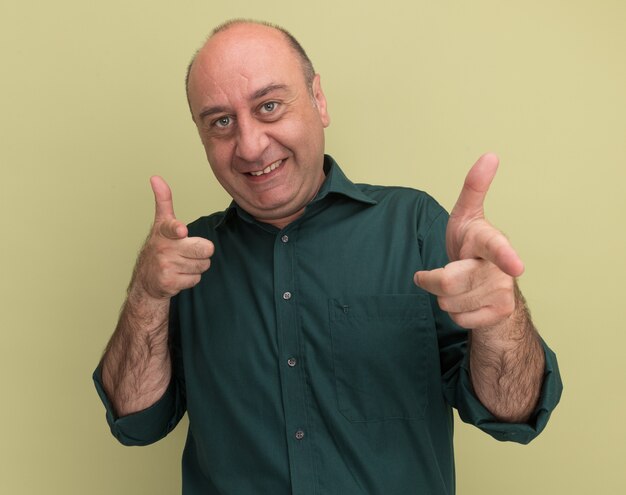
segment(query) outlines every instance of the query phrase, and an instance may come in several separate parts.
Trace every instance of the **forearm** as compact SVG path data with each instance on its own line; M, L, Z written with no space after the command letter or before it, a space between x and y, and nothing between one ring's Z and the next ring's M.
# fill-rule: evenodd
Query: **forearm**
M191 288L200 282L202 273L208 270L214 247L211 241L198 237L189 238L187 227L175 217L170 189L162 178L155 176L150 179L155 198L155 213L154 222L136 263L128 292L128 296L121 313L117 327L108 345L101 362L102 382L104 389L118 416L123 416L148 408L161 398L169 386L172 373L168 337L170 299L182 290Z
M169 299L154 299L139 291L131 289L122 310L117 327L108 345L102 360L102 379L104 388L118 416L124 416L147 408L159 400L168 387L171 377L171 365L168 344L168 327Z
M516 306L512 315L499 325L490 328L471 330L470 335L470 371L473 387L479 399L495 417L504 422L524 422L528 420L536 405L540 395L545 363L545 359L539 336L533 325L523 297L516 286Z

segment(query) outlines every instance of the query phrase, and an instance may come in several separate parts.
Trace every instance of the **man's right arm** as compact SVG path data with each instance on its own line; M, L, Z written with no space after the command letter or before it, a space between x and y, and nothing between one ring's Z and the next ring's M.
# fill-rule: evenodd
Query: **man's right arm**
M201 238L189 238L186 226L175 217L171 192L164 180L159 177L151 177L151 184L155 198L155 219L149 235L136 263L126 299L115 331L108 344L101 363L103 387L119 418L146 409L158 401L168 388L171 377L171 364L168 343L168 332L170 299L181 290L195 286L200 280L201 274L209 268L214 246L209 240Z

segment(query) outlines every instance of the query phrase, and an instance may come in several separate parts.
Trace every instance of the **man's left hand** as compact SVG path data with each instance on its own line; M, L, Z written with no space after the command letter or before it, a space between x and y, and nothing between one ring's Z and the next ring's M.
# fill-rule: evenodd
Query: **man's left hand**
M496 155L488 153L480 157L468 173L458 199L450 215L446 233L446 246L450 262L445 267L429 271L417 271L413 278L417 285L437 296L441 309L447 312L456 323L466 328L477 329L496 326L510 316L515 308L515 278L524 272L524 265L506 237L485 219L483 206L485 197L497 170L498 160Z

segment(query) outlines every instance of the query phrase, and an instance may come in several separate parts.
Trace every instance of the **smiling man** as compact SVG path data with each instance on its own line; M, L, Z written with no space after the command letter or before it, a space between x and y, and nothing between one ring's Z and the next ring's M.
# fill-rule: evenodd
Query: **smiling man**
M188 95L192 112L213 171L217 179L238 205L257 219L282 228L301 215L305 207L314 197L323 182L324 136L323 130L329 123L325 98L321 88L319 75L310 75L282 32L261 26L237 25L214 35L197 55L188 77Z
M482 204L497 167L497 157L487 153L472 167L450 217L428 194L406 188L352 184L324 149L324 130L331 122L320 80L301 46L289 33L273 25L235 20L217 28L193 60L186 80L190 109L215 177L234 200L225 211L201 218L187 226L175 217L170 189L160 177L150 179L156 202L154 225L137 262L120 320L94 377L113 433L123 444L146 445L171 432L186 411L189 416L189 431L183 459L183 494L454 494L453 406L462 418L499 439L527 443L541 432L560 397L561 385L554 355L539 338L515 281L524 266L506 238L484 219Z

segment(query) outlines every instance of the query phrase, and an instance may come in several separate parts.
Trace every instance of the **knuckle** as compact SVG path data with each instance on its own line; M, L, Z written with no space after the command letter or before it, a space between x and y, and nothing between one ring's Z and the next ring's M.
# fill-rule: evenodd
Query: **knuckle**
M202 240L205 241L200 244L200 256L203 258L208 258L213 255L214 251L214 246L212 242L207 240Z
M454 293L458 285L458 283L455 277L448 274L444 272L440 280L440 284L442 292L449 294Z
M191 275L189 282L189 287L193 287L198 284L201 280L201 274Z
M493 304L489 307L489 312L494 322L498 322L503 320L507 318L514 312L515 308L515 301L511 298L505 295L497 300L498 301Z
M183 240L182 244L183 248L182 248L187 257L198 259L208 258L211 254L208 246L205 239L199 238L189 238Z
M166 285L166 286L161 287L161 291L163 295L167 295L172 296L176 294L178 292L175 287L170 285Z
M165 273L160 273L156 280L158 286L165 290L169 289L171 285L171 278Z
M157 285L156 290L160 295L165 296L172 296L176 294L177 292L176 287L171 283L172 282L168 280L166 281L160 281Z
M450 311L450 308L449 299L445 297L440 296L437 298L438 304L441 310L448 312Z
M494 229L486 233L485 245L488 250L493 250L496 252L503 248L505 243L506 243L506 239L503 234L498 231Z
M204 266L205 265L203 261L202 260L198 261L197 261L190 264L190 271L194 274L203 273L201 272L205 271Z
M159 255L156 259L156 267L161 277L167 277L170 271L170 264L166 257L160 256Z
M200 243L202 244L198 244L195 248L195 255L199 258L207 258L210 256L210 252L208 246L204 245L206 244Z
M457 313L455 314L450 314L451 319L458 325L462 327L467 329L472 328L471 322L471 318L469 317L464 313Z
M179 291L178 287L177 274L170 266L166 266L166 268L160 271L157 275L157 279L156 279L158 287L164 292L171 295L175 294Z

